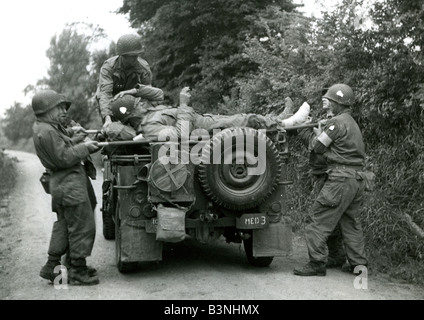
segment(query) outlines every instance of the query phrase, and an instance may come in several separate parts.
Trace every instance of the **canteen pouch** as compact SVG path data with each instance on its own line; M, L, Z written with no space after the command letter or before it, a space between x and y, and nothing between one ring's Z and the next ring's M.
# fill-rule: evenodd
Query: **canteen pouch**
M185 217L187 210L186 208L165 207L161 203L156 207L158 219L156 234L156 240L160 241L167 242L175 243L183 241L186 237L185 228Z

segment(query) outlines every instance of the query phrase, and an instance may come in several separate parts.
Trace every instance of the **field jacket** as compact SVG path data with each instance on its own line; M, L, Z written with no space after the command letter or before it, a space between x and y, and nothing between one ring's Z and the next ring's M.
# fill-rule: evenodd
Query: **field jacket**
M138 58L139 63L135 68L128 70L124 69L122 65L122 56L115 56L105 61L100 71L99 81L96 94L99 104L100 112L103 119L107 116L112 116L112 112L110 107L111 99L119 92L135 88L137 84L143 84L147 85L151 84L152 78L152 73L148 63L144 59Z
M319 154L323 154L327 161L329 167L334 166L356 167L360 168L364 165L365 155L365 146L363 140L362 134L355 120L352 118L350 110L345 110L325 123L322 133L314 139L313 146L315 152Z
M50 184L49 186L52 197L52 207L53 211L57 211L57 206L75 206L87 200L87 184L88 182L87 175L94 179L96 178L96 170L90 159L89 151L86 145L82 143L75 145L71 138L70 134L67 130L57 123L43 122L37 120L33 128L33 139L36 152L42 164L50 174Z

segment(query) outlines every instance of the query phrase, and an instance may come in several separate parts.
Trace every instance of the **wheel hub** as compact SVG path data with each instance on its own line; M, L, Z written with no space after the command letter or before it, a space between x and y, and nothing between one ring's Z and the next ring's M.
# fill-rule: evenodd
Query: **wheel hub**
M234 177L239 179L244 178L247 176L247 168L245 164L232 164L230 168L230 172Z

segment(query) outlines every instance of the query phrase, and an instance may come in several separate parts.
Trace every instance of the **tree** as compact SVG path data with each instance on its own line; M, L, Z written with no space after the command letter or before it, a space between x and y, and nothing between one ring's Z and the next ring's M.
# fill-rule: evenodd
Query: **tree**
M14 142L16 142L21 139L27 139L32 137L32 127L35 120L35 117L33 113L31 105L24 107L20 104L15 102L15 104L6 110L5 115L3 132L8 139Z
M257 1L235 0L191 0L187 1L167 0L156 1L146 0L131 1L124 0L120 13L128 13L133 27L140 28L144 36L146 55L153 68L155 85L168 90L174 90L183 86L188 85L194 88L193 103L209 107L215 105L226 96L230 96L235 84L235 79L257 68L256 62L241 54L243 44L246 36L253 32L254 22L259 12L269 5L278 6L286 11L293 11L296 7L291 0L265 0Z
M255 24L258 30L257 34L253 35L245 42L243 53L258 64L258 69L241 78L237 78L240 108L246 112L258 112L263 114L277 112L284 107L284 98L289 96L294 100L296 105L300 105L303 101L307 100L313 105L319 105L321 98L321 89L325 86L326 68L333 63L334 55L323 49L331 43L329 39L322 37L319 40L311 27L312 20L297 13L288 13L277 7L269 7L261 12Z
M46 51L47 56L50 60L50 66L47 77L38 81L36 85L29 84L25 89L25 94L45 89L51 89L61 93L65 94L72 103L69 113L72 118L84 126L92 123L100 118L95 116L97 108L94 97L96 91L100 67L114 49L114 42L110 46L109 51L103 50L94 51L91 55L91 45L104 36L103 30L99 28L94 28L90 25L78 23L74 23L67 26L59 36L56 35L51 38L50 48ZM32 137L32 127L35 120L31 106L22 107L20 103L16 103L6 110L5 124L3 129L7 138L14 142L20 139L27 139Z
M256 23L263 34L253 34L244 45L244 53L258 63L258 70L236 80L239 87L239 103L242 110L263 113L276 112L283 102L283 98L288 95L292 97L298 106L303 100L308 100L315 111L320 107L319 103L322 88L338 82L346 83L354 88L357 100L352 109L354 118L358 121L364 135L368 157L366 164L377 176L377 190L369 196L372 200L367 203L362 216L369 245L381 255L386 255L397 264L407 257L419 260L424 256L424 245L412 234L407 222L411 220L419 226L424 226L422 211L424 204L424 152L422 140L424 136L424 73L422 60L424 11L421 1L404 2L395 0L375 1L345 0L334 11L324 13L322 19L315 21L274 8L262 11ZM306 184L303 176L308 170L307 159L292 139L291 160L295 159L296 167L300 169L295 177L303 183L294 184L295 191L292 198L297 200L300 193L307 197L303 188Z
M100 62L91 59L90 45L99 38L104 36L102 29L94 29L91 25L71 24L64 29L61 34L53 36L50 43L50 47L47 51L47 56L50 60L50 66L48 70L48 76L38 82L38 86L42 88L47 87L51 89L64 94L72 101L72 105L69 111L71 118L78 122L83 126L90 122L97 113L97 108L94 97L98 79L98 72L95 70ZM104 57L104 53L98 52L94 55L97 59ZM92 63L98 64L93 67Z
M422 117L424 106L424 67L422 63L423 34L424 26L424 8L421 1L410 1L406 6L404 2L396 0L374 1L369 4L369 10L361 13L358 9L362 7L365 1L356 0L350 1L344 0L334 12L324 15L324 19L320 24L320 33L334 38L333 50L337 55L337 59L331 68L332 81L345 81L357 89L357 103L354 110L370 141L377 143L385 142L392 143L404 138L412 133L411 129L422 127ZM370 22L368 28L362 28L361 22L364 18L368 18Z
M95 50L92 54L91 59L91 63L89 69L89 87L93 90L97 90L97 87L100 75L100 71L103 64L107 59L115 55L116 49L116 44L113 42L111 42L108 49L99 50ZM99 108L98 107L98 103L94 101L94 105L91 110L97 109L98 117L91 117L92 119L91 123L96 127L101 126L102 122ZM93 95L96 93L93 91Z

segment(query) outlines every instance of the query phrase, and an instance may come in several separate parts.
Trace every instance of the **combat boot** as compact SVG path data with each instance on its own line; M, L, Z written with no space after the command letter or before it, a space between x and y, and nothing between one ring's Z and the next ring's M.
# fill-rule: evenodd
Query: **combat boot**
M55 268L61 264L59 260L51 260L49 259L46 264L42 267L39 274L42 278L50 281L53 282L56 277L59 273L54 273Z
M355 274L353 275L358 275L362 273L363 268L365 268L367 271L368 266L367 264L361 265L352 265L347 261L343 264L342 269L342 271L348 273ZM360 267L356 270L356 273L355 270L356 267Z
M88 270L89 269L86 266L82 267L72 267L69 272L68 279L69 280L69 284L74 285L82 285L84 286L95 285L99 284L99 280L97 276L90 276Z
M338 268L342 267L345 262L345 259L341 258L336 258L328 257L326 265L326 268L330 269L331 268Z
M315 262L311 261L302 267L298 267L294 269L294 274L300 276L325 276L326 274L326 268L325 263L321 262Z
M63 265L68 269L72 268L71 267L71 259L69 253L66 253L63 258ZM88 273L90 277L97 276L97 270L93 267L87 265Z
M97 276L97 271L94 267L88 266L87 267L88 274L90 277L94 277Z

